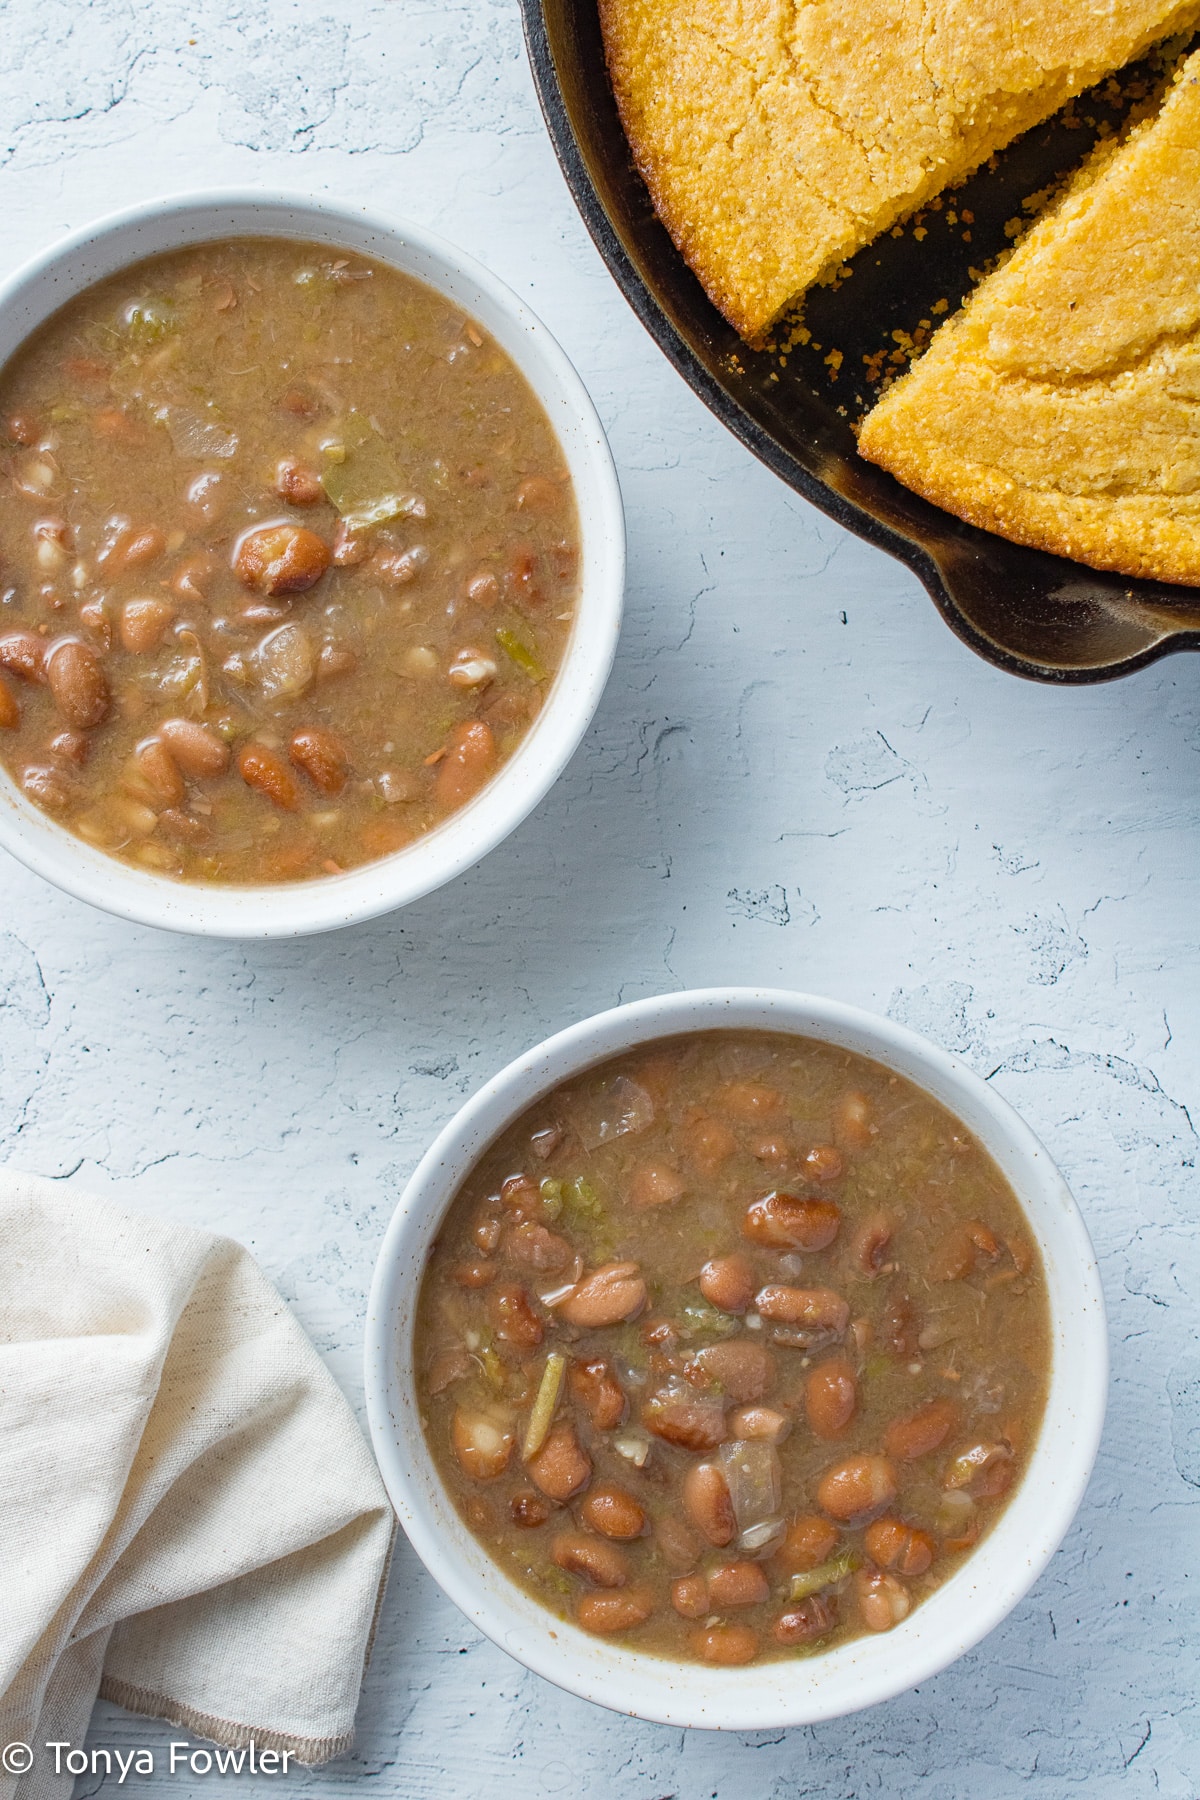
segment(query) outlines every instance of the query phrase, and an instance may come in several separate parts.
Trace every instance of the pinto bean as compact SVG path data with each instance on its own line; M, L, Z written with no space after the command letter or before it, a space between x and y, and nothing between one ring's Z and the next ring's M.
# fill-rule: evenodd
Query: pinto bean
M256 742L248 742L238 751L237 762L238 771L246 785L261 794L282 810L295 810L299 801L299 793L294 779L281 757L266 745Z
M682 1175L669 1165L661 1162L649 1162L638 1165L631 1176L627 1192L630 1203L641 1210L675 1202L686 1192L687 1185Z
M911 1609L911 1597L903 1582L891 1573L870 1568L861 1568L854 1573L854 1589L858 1612L864 1626L871 1631L879 1632L889 1630L902 1621Z
M805 1408L809 1425L815 1436L824 1439L834 1438L844 1430L855 1412L857 1401L857 1380L853 1367L845 1357L831 1357L811 1370L805 1381Z
M816 1514L801 1514L791 1521L775 1555L781 1566L789 1572L802 1573L818 1567L832 1556L839 1539L839 1531L828 1519Z
M792 1160L794 1153L794 1145L786 1136L778 1133L770 1133L750 1139L746 1147L756 1159L766 1165L781 1169Z
M156 733L168 746L176 762L185 774L192 779L211 779L225 772L230 763L230 750L223 740L210 728L198 721L180 718L170 718L161 722Z
M655 1544L667 1566L672 1570L686 1572L693 1571L703 1551L702 1541L680 1515L668 1513L661 1516L654 1524L653 1533Z
M802 1289L778 1284L767 1284L756 1296L755 1304L760 1315L769 1321L798 1326L823 1328L839 1333L844 1331L849 1319L849 1304L829 1288Z
M446 754L437 767L435 782L435 800L443 810L453 810L463 805L476 794L494 772L497 759L495 740L491 729L483 720L472 720L460 724L451 735L446 748Z
M696 1452L712 1449L726 1440L727 1432L724 1407L718 1399L706 1397L690 1398L667 1393L652 1396L643 1409L642 1420L648 1430L664 1440L681 1448Z
M526 1290L517 1284L506 1284L490 1293L488 1300L488 1311L497 1339L502 1343L524 1350L534 1349L541 1344L544 1334L543 1324L534 1311Z
M339 521L335 529L332 551L332 561L338 567L359 565L366 560L368 553L368 545L363 536L352 531L343 521Z
M895 1356L907 1360L916 1355L919 1349L920 1322L910 1296L904 1292L892 1295L880 1318L879 1332L880 1340Z
M158 559L166 549L166 535L156 526L135 526L126 519L113 519L109 523L96 557L96 564L107 576L146 565Z
M580 1598L575 1609L576 1622L584 1629L597 1634L607 1634L629 1631L646 1622L655 1610L654 1594L649 1584L631 1584L621 1590L584 1593Z
M758 1123L778 1117L783 1110L783 1098L779 1090L767 1084L750 1081L732 1081L724 1085L715 1096L715 1105L726 1115L748 1123Z
M331 555L329 547L322 538L307 528L285 523L261 527L244 534L235 549L233 571L246 587L269 596L287 595L308 590L320 580L329 566Z
M871 1140L873 1129L871 1121L871 1106L866 1096L857 1090L851 1090L844 1094L835 1105L833 1113L833 1126L834 1136L837 1141L851 1148L864 1148Z
M755 1286L754 1272L746 1258L736 1253L711 1259L701 1271L699 1279L700 1292L709 1303L728 1313L739 1314L747 1310L753 1298Z
M808 1597L781 1614L772 1629L772 1635L779 1644L792 1647L815 1641L833 1629L838 1621L838 1602L835 1594L817 1594Z
M891 1215L882 1211L876 1211L863 1220L855 1230L850 1247L851 1258L859 1272L870 1278L879 1274L895 1231L895 1220Z
M739 1407L729 1414L727 1422L729 1431L734 1440L761 1439L777 1445L790 1434L792 1421L786 1414L767 1406L750 1404Z
M582 1407L597 1430L613 1430L623 1422L627 1408L626 1396L609 1362L603 1358L593 1358L584 1362L576 1361L571 1364L568 1379L569 1390L574 1400Z
M175 616L175 609L164 601L151 597L126 601L121 610L119 625L119 636L123 648L132 654L144 655L158 646L167 627Z
M593 1488L581 1506L581 1517L590 1528L607 1538L626 1541L643 1536L647 1529L647 1519L644 1510L627 1490L611 1483Z
M81 767L88 761L91 745L89 738L85 733L67 730L55 734L48 744L49 751L57 760Z
M29 683L44 683L46 679L46 641L38 634L28 629L15 629L0 635L0 667Z
M483 1259L474 1259L454 1265L450 1271L450 1278L460 1287L470 1290L477 1290L490 1285L495 1281L498 1271L496 1263Z
M305 507L317 504L326 497L320 477L315 471L299 462L295 457L284 457L276 464L273 484L276 494L288 504Z
M109 686L99 659L88 645L74 639L64 639L51 646L46 656L46 677L57 711L69 726L83 731L97 726L107 717L111 703Z
M935 1398L893 1420L884 1432L883 1445L888 1456L901 1460L915 1460L939 1448L956 1424L959 1416L958 1407L949 1398Z
M551 1513L551 1507L544 1497L531 1489L521 1489L511 1496L509 1503L510 1519L519 1529L536 1529L545 1524Z
M542 1273L559 1273L573 1260L572 1246L564 1237L533 1221L528 1220L510 1230L507 1242L507 1252L512 1259Z
M700 1628L692 1634L691 1643L694 1653L700 1660L716 1666L739 1666L752 1662L758 1651L758 1636L751 1626L737 1623L724 1623L713 1626Z
M538 1488L550 1499L563 1504L588 1484L592 1470L591 1460L580 1446L573 1426L568 1420L553 1426L542 1447L527 1463L528 1473Z
M836 1238L840 1225L840 1210L831 1200L820 1198L803 1198L782 1192L772 1192L751 1204L747 1209L742 1226L744 1235L759 1244L772 1248L801 1250L815 1252L827 1248Z
M923 1574L930 1568L936 1552L935 1540L929 1534L890 1515L873 1521L864 1532L864 1545L869 1556L880 1568L891 1569L901 1575L916 1576Z
M775 1358L766 1346L747 1338L706 1346L692 1356L685 1367L685 1376L701 1385L707 1381L716 1382L728 1399L736 1403L759 1399L772 1386L777 1372Z
M966 1489L976 1498L991 1498L1007 1491L1015 1473L1012 1448L1007 1442L984 1442L980 1441L956 1456L950 1463L943 1476L944 1486L948 1489Z
M749 1560L739 1560L718 1565L708 1572L708 1585L710 1602L714 1611L758 1604L770 1597L770 1586L759 1563Z
M837 1148L830 1144L818 1144L811 1147L803 1159L803 1171L810 1179L822 1182L836 1180L843 1175L845 1166L844 1159Z
M501 1185L500 1198L502 1203L518 1221L528 1220L541 1212L541 1197L538 1185L522 1172L508 1177Z
M472 1233L473 1240L477 1248L486 1255L491 1255L498 1248L503 1231L503 1221L496 1217L485 1216L476 1223Z
M690 1468L684 1477L681 1490L681 1500L684 1512L690 1522L711 1545L721 1548L730 1543L736 1534L736 1522L730 1491L723 1470L714 1463L702 1462Z
M817 1503L837 1521L860 1523L882 1510L894 1500L897 1490L897 1477L894 1463L887 1457L872 1453L859 1453L827 1468L817 1486Z
M627 1556L614 1544L583 1532L570 1531L560 1533L552 1542L550 1555L553 1562L569 1573L581 1575L598 1588L619 1588L625 1586L629 1580L630 1568Z
M721 1120L697 1113L686 1122L685 1141L689 1158L696 1170L703 1175L714 1175L737 1149L737 1140L727 1124Z
M289 746L289 756L292 763L301 770L320 791L329 794L339 794L345 786L351 759L341 738L327 728L314 726L301 729L292 736Z
M451 1440L456 1459L466 1475L477 1481L493 1480L507 1467L515 1445L515 1434L510 1424L483 1412L460 1408L455 1409L451 1429Z
M1000 1254L1000 1242L988 1226L979 1220L969 1220L956 1225L946 1235L931 1256L928 1269L929 1280L937 1284L961 1280L974 1271L980 1261L994 1261Z
M50 812L64 811L71 803L73 792L71 785L60 770L31 764L22 771L20 779L22 789L35 803Z
M179 769L166 745L156 737L150 737L138 745L126 770L122 785L137 798L159 807L178 807L184 798L184 784Z
M15 729L20 726L21 714L19 703L10 686L4 681L0 679L0 729Z
M709 1611L708 1585L702 1574L691 1574L677 1578L671 1585L671 1603L677 1613L684 1617L694 1620L704 1618Z
M194 845L207 842L211 834L207 825L200 819L185 811L175 808L168 808L159 814L158 831L169 840L180 845Z
M187 603L202 601L207 595L217 568L215 561L207 552L200 551L185 557L176 567L170 579L170 590L179 599Z
M585 1329L596 1329L634 1318L645 1306L648 1291L635 1262L614 1262L603 1266L584 1278L559 1308L560 1315L570 1323Z

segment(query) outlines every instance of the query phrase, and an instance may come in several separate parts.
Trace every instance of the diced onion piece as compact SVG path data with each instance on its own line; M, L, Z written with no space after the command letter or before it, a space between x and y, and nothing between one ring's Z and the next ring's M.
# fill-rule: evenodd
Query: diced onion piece
M527 1428L522 1450L522 1458L527 1462L541 1449L548 1435L560 1395L565 1369L565 1358L560 1352L551 1352L548 1356Z
M729 1489L738 1531L744 1532L770 1519L779 1512L781 1501L781 1466L778 1452L772 1444L762 1439L747 1439L721 1445L717 1453Z
M649 1438L641 1434L630 1432L613 1439L612 1444L615 1451L638 1468L643 1467L647 1460L650 1448Z
M761 1551L783 1535L786 1520L777 1515L750 1527L742 1532L738 1541L740 1548L748 1552Z
M952 1460L943 1477L944 1487L951 1490L964 1488L980 1473L994 1462L1009 1459L1013 1453L1007 1443L981 1443L976 1444Z
M577 1285L577 1279L573 1279L557 1287L539 1295L540 1302L546 1307L553 1308L561 1304L568 1296L574 1292Z
M935 1521L936 1529L945 1536L960 1536L973 1522L977 1510L974 1499L963 1489L945 1491L939 1499Z
M268 634L260 643L254 653L255 668L263 695L267 699L293 696L304 692L314 679L316 671L316 656L312 642L304 627L296 623L286 623Z
M645 1130L654 1122L656 1109L649 1093L637 1083L624 1075L618 1076L576 1123L580 1138L585 1148L591 1150L618 1137L637 1134Z

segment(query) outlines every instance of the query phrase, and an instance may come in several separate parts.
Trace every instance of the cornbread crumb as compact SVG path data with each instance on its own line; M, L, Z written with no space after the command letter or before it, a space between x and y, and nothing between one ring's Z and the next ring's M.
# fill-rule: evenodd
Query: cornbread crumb
M1200 51L1185 60L1158 114L1097 150L1071 186L961 311L937 331L925 356L885 394L862 424L859 452L941 507L974 524L1019 542L1126 575L1200 584L1200 62Z
M598 0L607 58L626 134L660 216L715 303L744 337L754 341L814 283L833 275L849 256L1034 124L1156 41L1200 21L1200 0L1045 0L1034 9L1009 0L948 0L938 7L910 6L898 0L714 0Z

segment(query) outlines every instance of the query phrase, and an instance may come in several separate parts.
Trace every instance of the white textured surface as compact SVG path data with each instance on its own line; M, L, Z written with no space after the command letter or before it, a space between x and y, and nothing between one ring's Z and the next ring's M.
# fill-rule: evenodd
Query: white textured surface
M211 1L192 12L175 0L11 0L0 77L4 267L93 215L170 188L252 179L358 197L440 228L527 295L580 366L612 435L630 513L631 573L627 627L609 692L583 749L541 810L479 870L405 913L339 937L280 948L220 947L123 927L60 897L10 862L0 869L0 1151L9 1160L244 1239L289 1296L347 1391L358 1399L361 1318L374 1248L399 1186L431 1133L482 1075L549 1030L624 997L712 981L767 981L823 991L904 1018L988 1073L1045 1137L1083 1203L1101 1254L1113 1327L1114 1377L1109 1427L1093 1487L1067 1544L1027 1602L977 1652L920 1691L872 1712L803 1732L717 1740L621 1721L548 1688L470 1632L401 1546L352 1758L288 1785L314 1795L774 1800L793 1795L1058 1800L1065 1794L1194 1797L1200 1787L1195 1588L1200 1441L1194 1104L1200 1067L1200 927L1196 908L1200 668L1181 658L1108 688L1061 692L1022 685L984 666L950 636L911 576L810 510L723 433L658 355L609 282L561 183L532 98L513 0ZM103 1708L93 1743L164 1747L171 1732ZM162 1775L124 1787L201 1795L207 1783Z

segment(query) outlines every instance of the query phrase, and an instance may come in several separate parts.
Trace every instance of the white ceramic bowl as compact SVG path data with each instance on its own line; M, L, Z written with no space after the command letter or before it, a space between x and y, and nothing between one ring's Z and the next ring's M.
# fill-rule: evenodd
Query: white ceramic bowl
M611 667L620 626L624 581L624 523L619 487L606 437L587 392L561 348L523 301L473 259L427 231L356 206L313 196L249 189L168 196L102 220L51 246L0 286L0 366L31 332L79 291L140 259L179 247L234 236L274 236L313 241L375 257L439 290L486 327L537 393L562 446L576 492L582 540L580 601L565 656L538 718L520 747L480 795L436 829L401 852L343 875L302 883L233 888L187 885L126 866L58 827L0 770L0 844L65 891L126 918L156 926L223 937L290 937L344 926L410 903L472 866L513 831L549 790L575 751L593 716Z
M898 1025L826 999L769 990L715 989L673 994L620 1007L565 1030L518 1059L480 1088L442 1132L412 1176L384 1238L372 1287L366 1333L366 1394L373 1445L388 1489L408 1536L432 1575L474 1624L526 1666L572 1692L621 1712L672 1725L746 1730L800 1725L845 1714L891 1697L937 1673L983 1638L1028 1591L1064 1537L1084 1493L1100 1439L1107 1389L1107 1339L1102 1293L1092 1246L1078 1209L1044 1148L1010 1107L963 1063ZM863 1054L906 1076L961 1118L1001 1167L1023 1205L1044 1257L1052 1322L1053 1366L1044 1424L1024 1478L994 1528L955 1575L892 1632L858 1639L820 1655L728 1670L676 1663L615 1646L554 1617L507 1578L468 1532L447 1498L423 1439L413 1382L411 1344L416 1300L427 1253L448 1205L479 1156L516 1116L567 1077L652 1038L721 1027L794 1032Z

